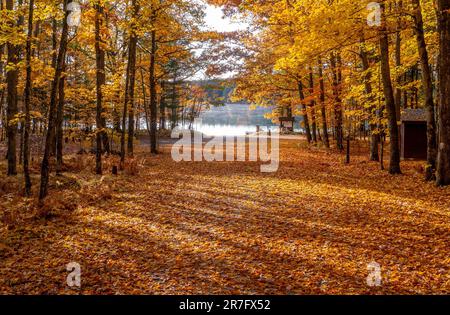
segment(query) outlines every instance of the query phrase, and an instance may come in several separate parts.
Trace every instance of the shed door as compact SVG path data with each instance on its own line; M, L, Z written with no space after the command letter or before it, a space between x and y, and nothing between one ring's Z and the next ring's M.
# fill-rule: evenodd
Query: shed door
M406 122L404 128L404 158L426 159L427 153L426 123L420 122Z

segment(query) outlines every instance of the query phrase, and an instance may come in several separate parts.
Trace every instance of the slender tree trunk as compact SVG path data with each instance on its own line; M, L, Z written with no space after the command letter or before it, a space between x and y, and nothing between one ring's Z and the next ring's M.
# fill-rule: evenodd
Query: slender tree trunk
M297 82L299 95L302 108L302 114L304 122L306 138L307 138L308 143L311 143L312 139L311 134L306 105L304 101L305 98L303 90L303 85L301 81L300 80Z
M23 145L23 166L25 185L25 195L30 197L31 193L31 188L32 186L29 169L29 158L30 154L29 145L30 123L30 110L31 90L32 86L31 73L31 61L32 49L31 44L33 28L34 0L29 0L28 28L27 40L26 47L26 76L24 104L25 110L25 125Z
M19 134L20 138L19 139L19 160L18 164L21 165L22 165L23 159L23 153L24 135L24 125L21 121L19 128Z
M141 102L137 101L139 102L136 102L136 107L135 120L134 118L135 125L134 130L135 134L138 134L140 130L140 126L141 112Z
M364 41L362 39L360 49L360 56L362 64L362 68L365 73L364 78L363 77L364 83L365 91L368 96L370 102L374 101L373 100L372 90L372 86L370 82L371 78L371 73L367 72L370 66L367 52L364 46ZM377 130L377 126L373 119L369 116L370 121L369 123L371 135L370 138L370 155L369 159L372 161L379 161L379 156L378 152L379 146L380 136ZM376 116L376 107L372 105L369 109L369 115L374 116Z
M176 89L177 79L177 71L175 71L173 77L173 81L171 94L171 129L174 129L177 123L178 118L177 115L177 106L178 108L177 99L177 93Z
M350 164L350 142L351 144L350 137L350 130L349 132L346 139L346 157L345 164Z
M150 131L151 137L150 141L151 145L151 153L155 154L159 153L157 151L157 107L156 82L155 75L155 70L156 48L157 50L156 41L156 31L152 29L151 36L151 40L152 40L151 44L150 67L149 71L150 81Z
M52 68L56 69L57 58L58 54L57 49L57 23L56 18L52 18Z
M5 89L6 88L2 88L0 96L0 107L1 123L2 127L0 135L0 142L2 142L5 140L5 136L6 128L5 126L7 121L4 107ZM0 71L0 73L4 74L3 73L3 71Z
M334 109L335 127L335 132L337 144L337 148L341 151L344 150L343 140L342 113L342 104L339 93L339 89L340 83L337 66L337 57L333 52L330 62L332 70L333 82Z
M397 27L395 37L395 64L398 69L402 65L401 62L401 22L402 24L401 12L403 5L401 0L396 5L398 10L397 14L400 16L397 19ZM397 87L395 88L394 95L396 110L396 115L399 120L401 113L401 91L400 87L401 81L401 76L397 75L396 79Z
M384 170L384 144L385 140L384 133L383 131L380 135L380 161L379 159L380 165L380 169L383 170Z
M95 6L96 10L95 21L95 40L96 62L96 96L97 94L96 103L96 128L97 126L96 135L96 174L102 174L102 142L106 137L106 142L108 142L104 128L104 120L102 116L103 110L102 101L103 103L103 93L102 88L105 83L105 52L103 46L102 48L103 41L101 37L101 31L104 19L103 14L104 9L99 0Z
M161 87L160 106L160 129L165 129L166 121L166 112L165 114L166 108L165 87L165 82L163 79L161 82Z
M12 176L17 174L16 147L17 125L12 122L18 112L17 101L17 95L18 73L17 64L19 60L19 47L8 41L7 46L8 55L7 60L8 64L13 65L13 67L7 70L6 76L7 88L7 118L6 122L7 146L7 158L8 162L7 171L7 176ZM6 10L14 10L14 0L6 0Z
M318 62L319 72L319 80L320 96L319 98L321 106L322 128L322 140L326 148L330 148L329 142L328 131L326 115L325 96L324 80L323 75L323 71L322 67L323 67L321 59L319 58Z
M315 101L313 97L314 91L314 86L313 71L311 65L309 68L309 92L311 99L310 103L311 111L311 121L312 141L317 144L317 128L316 124L315 105Z
M380 52L381 74L388 118L388 122L390 137L390 157L389 174L401 174L400 165L400 158L399 143L397 119L394 95L392 85L389 61L389 47L388 34L386 29L384 7L384 3L381 4L382 12L382 25L380 28Z
M4 68L5 62L4 64L3 57L4 47L6 46L4 42L3 44L0 44L0 76L1 74L0 84L2 84L2 87L0 91L0 119L1 125L0 138L0 142L4 142L5 125L6 121L4 113L4 101L5 91L4 80L3 80L5 76L4 72ZM0 10L5 10L3 1L0 1Z
M414 17L414 26L420 61L422 73L422 81L425 97L425 106L427 113L427 164L425 174L426 180L431 180L433 179L436 166L437 148L436 135L436 127L433 94L432 76L424 34L423 21L421 9L420 0L412 0L414 8L413 19Z
M439 97L438 134L438 149L436 175L436 183L439 185L450 185L450 12L450 0L436 0L437 6L436 6L438 22L439 46L439 55L438 59L439 75Z
M56 174L61 174L62 170L63 160L63 125L65 94L65 74L62 74L59 80L58 97L58 103L56 117ZM63 65L62 72L64 72L66 67L65 56L63 58L64 60Z
M150 141L151 139L151 130L149 121L150 117L149 110L149 104L147 104L147 100L145 84L145 80L143 70L141 67L140 71L141 81L141 85L144 109L144 115L146 126L147 131L149 136ZM150 146L151 148L151 144L150 142Z
M134 137L134 99L135 79L135 75L136 71L135 67L136 63L137 37L135 30L131 30L130 38L128 66L129 66L129 84L128 99L129 103L128 120L128 155L133 157L134 151L134 147L133 143ZM139 7L136 0L132 0L132 4L134 12L135 19L138 15Z
M127 113L128 115L128 155L133 156L134 123L134 97L135 75L136 52L137 46L137 36L134 30L131 28L128 49L128 59L126 79L125 100L124 104L122 124L121 151L121 168L123 167L123 163L125 159L125 145L126 123ZM132 0L132 4L134 11L133 15L137 16L138 11L138 7L136 4L136 0Z
M125 147L126 127L126 121L128 109L128 92L130 66L128 62L126 73L125 94L124 101L124 105L122 119L121 140L121 148L120 152L121 154L121 158L120 169L123 169L123 164L125 160Z
M56 70L58 54L58 49L57 44L58 46L57 35L57 21L55 17L53 17L52 20L52 68ZM55 136L55 141L51 144L50 151L50 155L55 157L57 153L56 138ZM50 84L50 90L52 87L50 82ZM56 136L56 128L54 132ZM64 59L65 61L65 57L64 55Z
M57 58L56 69L52 85L50 99L48 118L48 123L44 151L41 168L41 179L39 199L41 201L47 196L48 192L49 170L49 162L51 146L55 141L55 127L56 123L55 118L56 111L57 93L59 81L63 68L65 55L67 46L68 28L67 20L69 13L66 8L73 0L66 0L64 3L64 10L65 14L61 36L60 45Z
M112 113L113 119L114 131L118 133L121 133L121 119L119 111L117 108L117 104L121 103L120 102L120 90L117 90L115 96L114 100Z

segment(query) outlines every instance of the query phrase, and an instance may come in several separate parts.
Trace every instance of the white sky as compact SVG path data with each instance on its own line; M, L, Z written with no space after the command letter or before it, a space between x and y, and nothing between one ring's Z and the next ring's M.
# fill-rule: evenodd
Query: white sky
M222 32L229 32L241 30L245 30L249 25L244 21L238 21L239 17L232 19L228 17L224 17L224 15L221 7L216 7L211 5L205 4L206 6L205 13L206 11L205 22L205 26L204 30L208 30ZM195 80L207 79L203 71L198 73L191 78ZM232 77L235 73L228 73L218 77L224 78Z
M239 30L244 30L247 26L247 24L243 22L237 22L227 17L224 17L221 7L215 7L207 4L206 15L205 19L207 27L213 30L221 32L227 32Z

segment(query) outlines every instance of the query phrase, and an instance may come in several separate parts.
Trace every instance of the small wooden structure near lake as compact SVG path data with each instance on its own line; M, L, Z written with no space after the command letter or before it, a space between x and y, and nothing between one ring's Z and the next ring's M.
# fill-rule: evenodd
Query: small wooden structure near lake
M281 117L279 118L280 130L283 132L292 132L294 131L295 117Z
M423 109L403 109L401 115L401 127L400 131L401 147L401 159L410 159L425 160L427 156L427 136L426 111Z

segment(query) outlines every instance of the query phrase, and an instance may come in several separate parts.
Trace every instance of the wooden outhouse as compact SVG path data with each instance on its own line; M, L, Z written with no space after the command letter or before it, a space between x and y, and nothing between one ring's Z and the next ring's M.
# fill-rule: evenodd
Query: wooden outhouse
M401 115L401 127L400 131L401 151L401 159L413 159L422 160L427 158L427 134L426 113L424 109L403 109Z

